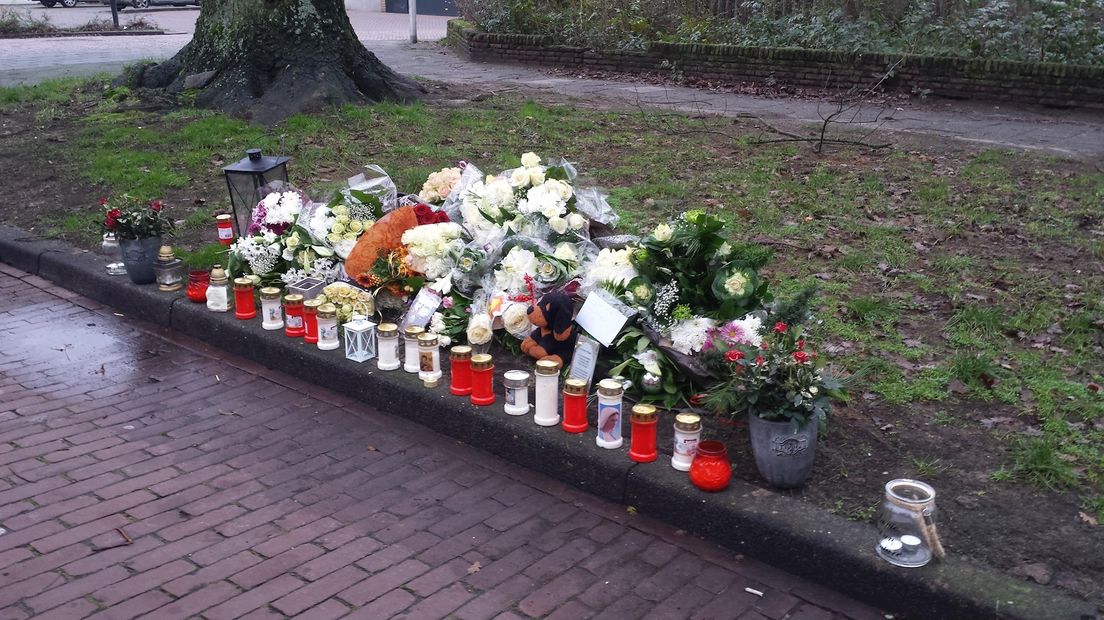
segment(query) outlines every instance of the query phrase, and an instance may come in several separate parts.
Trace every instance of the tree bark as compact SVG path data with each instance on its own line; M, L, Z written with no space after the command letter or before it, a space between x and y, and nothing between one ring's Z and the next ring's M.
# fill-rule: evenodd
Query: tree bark
M219 109L271 125L293 114L351 102L406 101L416 99L423 90L416 83L390 70L358 41L341 0L204 0L192 41L168 61L139 68L130 78L136 86L166 89L173 93L196 88L196 105Z

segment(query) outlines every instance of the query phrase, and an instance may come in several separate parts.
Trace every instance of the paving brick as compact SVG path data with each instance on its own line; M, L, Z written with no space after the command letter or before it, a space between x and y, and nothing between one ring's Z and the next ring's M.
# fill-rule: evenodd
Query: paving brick
M394 590L347 616L348 620L376 620L384 618L392 618L396 613L400 612L414 602L415 598L407 592L400 590Z
M391 567L340 593L340 598L353 605L363 605L402 585L428 571L430 567L418 560L406 560L398 565Z
M261 562L264 559L248 551L242 551L196 571L163 584L160 588L176 597L184 596L202 585L221 580L244 570Z
M113 515L86 524L71 528L50 536L34 541L31 545L40 553L47 553L75 543L87 540L101 533L123 527L130 522L124 515Z
M759 597L745 591L742 585L734 585L723 591L710 601L693 612L691 619L696 620L732 620L739 617L754 604L758 602Z
M350 608L336 599L330 599L308 610L301 615L302 618L313 620L334 620L345 617L349 614Z
M477 588L486 589L492 588L511 577L520 573L526 568L543 556L541 552L531 547L521 547L503 557L483 566L479 572L467 577L466 582Z
M24 600L24 604L37 614L82 597L108 585L121 581L129 576L128 571L120 566L111 566L85 577L70 581L58 587L52 588Z
M394 620L436 620L447 617L452 612L474 597L474 593L468 592L460 583L455 583L419 602Z
M288 615L296 615L313 606L364 580L369 575L353 565L334 572L296 591L273 602L271 606Z
M575 568L564 573L523 599L518 604L518 609L531 616L541 617L546 615L588 587L593 580L593 576L583 569Z
M219 580L169 604L154 610L140 618L144 620L163 620L167 618L188 618L194 616L239 594L240 590L231 583Z
M436 568L406 584L406 589L423 598L430 596L442 589L458 581L468 574L477 572L482 567L474 567L472 563L460 558L456 558L443 565Z
M264 525L230 538L224 538L214 532L204 532L203 535L208 535L218 542L192 554L191 559L202 566L206 566L244 550L249 549L269 539L278 535L278 531L273 525Z
M590 539L580 538L572 541L527 567L523 573L537 581L544 581L551 577L562 573L579 563L594 552L599 545Z
M570 601L559 607L552 613L546 616L544 620L586 620L592 617L596 612L593 610L576 601Z
M633 591L639 583L646 579L654 573L655 568L648 564L641 562L630 562L608 573L593 576L591 585L577 597L581 602L594 609L604 609Z
M488 620L537 589L539 585L524 575L514 575L470 601L456 611L454 615L462 620Z
M285 534L271 539L253 548L256 552L268 557L272 557L292 547L311 541L328 532L341 527L341 523L331 518L326 517L305 525Z
M246 589L255 587L279 576L290 572L297 567L323 554L325 549L314 545L308 544L295 547L277 555L231 577L230 581Z
M78 510L68 511L60 516L61 521L71 526L84 523L113 514L124 513L131 508L156 500L156 496L145 490L139 490L105 501L99 501L92 505Z
M148 571L142 572L93 593L92 597L106 606L112 606L144 592L157 588L166 582L191 572L195 569L194 565L184 560L177 560Z
M701 572L701 561L696 557L684 553L677 556L664 565L651 577L641 582L634 591L637 596L655 602L661 601L669 597L685 584L689 582Z
M365 537L350 542L299 566L295 571L298 575L312 581L316 580L339 569L352 564L379 550L382 546L379 542L371 538Z
M171 602L172 598L164 593L157 591L149 591L113 606L94 616L95 620L129 620L137 617L159 608Z
M281 575L250 589L246 592L204 612L203 616L209 620L236 620L245 614L282 596L294 591L304 583L300 580L290 575Z

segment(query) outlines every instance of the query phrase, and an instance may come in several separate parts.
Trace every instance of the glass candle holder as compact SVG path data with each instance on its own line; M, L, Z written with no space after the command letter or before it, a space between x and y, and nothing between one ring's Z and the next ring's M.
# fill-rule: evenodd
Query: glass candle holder
M231 307L231 286L226 273L221 266L216 264L211 271L209 284L205 293L206 299L206 303L208 310L218 312L228 312Z
M217 236L220 243L225 246L229 246L233 244L234 240L232 217L229 213L215 216L217 232Z
M476 354L471 357L472 385L472 392L469 398L472 404L478 406L487 406L495 403L495 395L493 389L493 381L494 365L492 356L488 354Z
M510 415L525 415L529 413L528 393L529 389L530 373L522 370L511 370L504 373L503 382L505 389L505 395L504 412Z
M206 303L206 292L210 282L210 273L203 270L194 270L189 272L188 277L188 283L185 289L185 293L187 298L194 303Z
M580 379L567 379L563 391L564 396L562 428L566 433L582 433L588 429L587 412L587 382Z
M153 267L158 285L159 290L166 292L179 290L183 287L184 271L183 261L175 256L171 246L163 245L159 251L158 257Z
M425 332L424 327L414 326L409 326L403 331L404 339L404 363L403 368L405 372L412 373L420 373L420 366L418 342L418 337Z
M393 323L382 323L377 328L377 345L378 349L377 368L382 371L392 371L398 369L402 364L399 358L399 343L398 326Z
M315 345L318 341L318 308L324 303L317 299L306 299L303 303L304 337L304 342Z
M115 233L103 233L101 249L103 253L107 258L106 270L109 275L126 275L125 265L122 261L122 253Z
M322 350L332 350L337 349L340 345L338 334L337 309L335 305L330 303L326 303L319 306L317 315L318 329L319 334L318 338L317 347Z
M613 449L620 448L623 444L622 428L623 382L615 379L609 378L598 382L598 409L596 442L598 446L607 449Z
M284 297L285 325L285 335L292 338L301 338L305 333L303 301L302 296L297 294L289 294Z
M878 526L879 539L875 549L878 555L891 564L902 567L919 567L928 564L933 557L944 557L944 551L935 526L935 491L933 487L920 481L905 479L896 479L887 483Z
M635 404L631 410L631 432L629 456L631 460L642 463L653 462L658 458L657 445L657 423L658 415L655 407L647 404Z
M260 290L262 317L262 327L266 330L278 330L284 327L282 307L280 301L280 289L273 287L265 287Z
M247 277L241 277L234 280L234 295L235 317L241 320L246 320L256 318L256 306L254 298L254 285L252 279Z
M674 427L674 442L671 466L680 471L689 471L695 455L700 438L702 427L700 416L692 413L683 413L676 416Z
M719 492L727 487L731 479L731 466L727 454L727 448L724 443L714 440L700 441L689 471L690 480L699 489L709 492Z
M451 348L450 353L450 368L451 374L450 391L453 395L462 396L470 395L472 391L472 381L471 366L472 348L467 345L458 345Z
M436 388L442 375L440 364L440 351L437 334L423 333L418 336L419 358L419 378L427 388Z
M560 423L559 406L559 383L560 363L554 360L540 360L536 362L534 400L535 409L534 422L541 426L554 426Z

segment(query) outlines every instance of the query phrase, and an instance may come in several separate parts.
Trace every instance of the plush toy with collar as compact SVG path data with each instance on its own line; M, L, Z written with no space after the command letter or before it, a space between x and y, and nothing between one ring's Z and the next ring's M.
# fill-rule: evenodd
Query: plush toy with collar
M529 321L536 327L521 344L522 352L537 360L551 359L560 363L561 367L570 364L577 338L577 332L573 323L574 304L568 296L562 293L548 293L541 297L539 301L531 305L528 310Z

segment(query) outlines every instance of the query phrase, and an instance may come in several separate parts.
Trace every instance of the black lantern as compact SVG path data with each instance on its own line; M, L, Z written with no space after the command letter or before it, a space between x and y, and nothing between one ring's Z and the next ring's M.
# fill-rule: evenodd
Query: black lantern
M260 149L248 149L246 158L223 168L230 196L237 236L243 236L248 229L252 209L263 196L257 196L257 190L266 185L275 181L288 182L287 163L291 158L283 156L263 156Z

